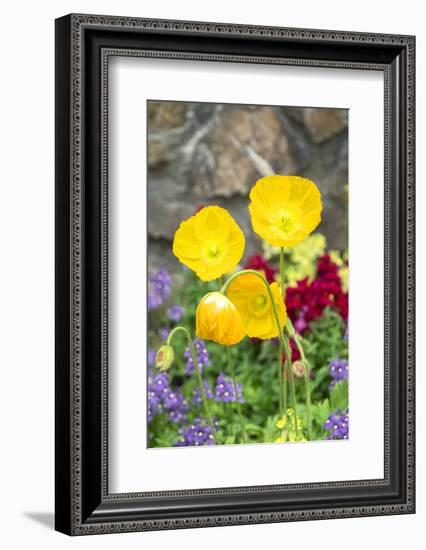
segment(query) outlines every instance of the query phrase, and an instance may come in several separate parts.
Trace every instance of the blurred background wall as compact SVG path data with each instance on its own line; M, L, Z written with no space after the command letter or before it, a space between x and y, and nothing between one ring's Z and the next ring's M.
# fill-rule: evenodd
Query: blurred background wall
M192 215L200 205L216 204L226 207L237 220L246 236L245 258L250 254L261 251L261 242L252 230L248 210L248 193L258 178L271 173L298 175L312 179L320 188L324 205L323 220L317 230L326 236L328 248L347 249L348 125L348 110L339 109L257 106L221 104L148 101L148 260L150 270L163 266L173 271L179 266L171 253L171 241L180 221Z

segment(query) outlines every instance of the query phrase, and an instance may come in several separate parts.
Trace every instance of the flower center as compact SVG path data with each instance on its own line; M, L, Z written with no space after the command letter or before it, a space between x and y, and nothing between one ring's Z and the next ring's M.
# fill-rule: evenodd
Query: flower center
M293 209L280 209L276 214L271 220L271 227L272 231L276 234L278 238L282 238L287 239L293 235L298 229L299 222L298 221L299 217L299 212Z
M294 227L294 223L290 216L286 215L285 215L281 217L280 222L280 227L283 232L287 234L291 233Z
M259 293L254 296L251 300L249 306L250 313L254 316L258 318L264 316L269 307L268 302L266 295Z
M210 248L208 252L209 256L213 257L211 258L215 258L220 254L220 250L219 247L215 244L213 244Z
M220 246L220 243L214 241L206 244L204 251L204 255L207 262L212 263L219 263L223 258L223 247Z

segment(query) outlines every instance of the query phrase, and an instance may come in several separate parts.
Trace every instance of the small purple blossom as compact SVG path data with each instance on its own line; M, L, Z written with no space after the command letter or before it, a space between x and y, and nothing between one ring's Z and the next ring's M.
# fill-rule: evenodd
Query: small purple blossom
M211 428L205 420L196 417L189 426L179 429L179 438L175 445L178 446L195 446L214 445L215 443ZM215 421L215 425L216 431L219 430Z
M154 364L156 355L156 351L152 349L148 349L147 354L147 362L149 367L152 367Z
M330 362L329 367L329 373L333 380L329 386L332 389L339 381L343 380L348 379L349 373L349 369L347 360L343 359L337 356Z
M176 304L171 306L170 306L167 311L168 317L170 321L176 322L180 321L185 311L183 306Z
M348 408L345 413L340 409L337 411L329 415L323 427L325 431L329 431L329 433L325 439L331 440L335 440L348 439L349 431L349 412Z
M169 384L168 373L162 373L154 374L151 372L148 376L148 422L151 422L157 412L163 412L168 413L168 417L171 422L178 423L186 421L186 415L189 409L189 405L179 390L172 389Z
M308 326L308 324L302 315L295 321L294 325L295 331L299 334L303 333L304 329L305 331Z
M228 378L222 373L220 373L216 381L216 386L215 397L216 401L229 402L235 402L236 400L234 385L232 379ZM237 382L237 397L239 402L243 404L244 400L242 394L242 385Z
M169 327L165 326L159 329L159 334L160 338L164 341L166 341L169 335L170 331Z
M197 384L193 392L192 401L195 405L200 406L202 406L203 402L200 388ZM204 380L203 383L204 390L207 398L213 399L214 395L212 389L206 380Z
M148 422L151 422L154 417L159 409L161 402L161 396L162 392L168 381L167 374L162 374L154 375L150 369L148 376L148 400L147 404Z
M171 289L171 278L168 272L164 268L160 268L156 273L150 275L148 280L149 284L148 301L148 311L155 309L163 304L164 300L170 295Z
M162 397L163 392L168 388L168 374L166 373L158 373L153 376L152 383L152 389L156 394L158 397Z
M164 411L169 413L169 419L171 422L178 423L186 421L186 414L189 410L189 406L187 402L181 393L168 387L168 390L164 392L163 397L163 407Z
M194 338L193 342L195 349L197 362L202 372L203 366L207 366L211 365L208 351L205 342L199 338ZM187 347L184 352L184 357L187 359L185 367L185 373L190 376L195 370L195 366L192 357L191 348Z
M147 301L148 307L148 311L154 310L155 309L162 305L163 302L162 297L152 292L151 291L148 295Z
M308 324L305 318L305 315L308 310L308 306L303 306L297 319L295 320L294 325L295 330L298 334L302 334L306 329L308 326Z

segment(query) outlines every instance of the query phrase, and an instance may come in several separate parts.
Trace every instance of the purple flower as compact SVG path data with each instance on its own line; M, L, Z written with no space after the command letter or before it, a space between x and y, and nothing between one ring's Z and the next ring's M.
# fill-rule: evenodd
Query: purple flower
M161 328L160 327L159 332L160 338L164 341L166 341L169 335L170 331L169 327L166 326Z
M298 334L302 334L306 329L308 327L308 323L306 321L303 316L299 316L297 320L295 321L294 326L295 329Z
M169 307L167 313L168 313L168 317L171 321L176 322L180 321L184 313L184 307L177 304L176 304Z
M330 362L329 367L329 373L333 380L329 386L332 389L339 381L347 379L349 375L348 364L347 360L343 359L337 356Z
M203 367L211 365L208 351L205 342L199 338L194 338L193 342L195 349L197 362L202 372ZM195 368L192 357L191 348L187 347L184 352L184 356L187 360L185 367L185 374L190 375L194 372Z
M214 445L215 443L210 426L208 424L205 420L196 417L190 425L179 430L179 438L175 445L178 446L193 446ZM216 432L218 429L217 424L215 423Z
M216 388L215 397L216 401L229 402L235 402L236 399L233 381L222 373L220 373L216 381ZM242 385L237 382L237 397L239 402L241 403L245 402L242 396Z
M170 295L171 289L171 279L169 274L164 268L160 268L156 273L150 275L148 279L149 284L148 301L148 309L149 311L158 307L163 304L164 300Z
M163 301L161 297L158 295L152 292L151 291L148 295L147 304L148 302L148 311L154 310L155 309L162 305Z
M200 406L202 406L203 403L202 398L201 391L199 386L196 386L193 392L192 401L195 405ZM207 398L213 398L214 396L213 392L211 388L208 384L206 380L203 380L203 385L205 392Z
M158 373L153 376L152 383L152 390L158 397L162 397L163 393L168 390L168 374L166 373Z
M189 409L189 405L179 390L175 390L170 387L167 373L159 373L157 374L149 373L148 378L148 422L151 422L157 412L164 412L168 413L168 417L171 422L177 423L186 421L186 415Z
M305 314L306 314L309 308L307 306L303 306L300 312L298 317L295 321L294 323L294 327L296 331L298 334L302 334L308 327L308 323L305 318Z
M149 373L148 378L148 400L147 404L148 422L150 423L156 414L159 409L161 402L161 394L164 388L164 374L160 374L155 376L151 373ZM167 374L166 376L166 384L167 382Z
M348 408L345 413L340 409L337 411L329 415L323 427L325 431L331 432L324 438L330 440L335 440L348 439L349 431L349 413Z
M186 414L189 410L189 406L187 402L181 393L168 387L168 390L163 393L163 407L164 411L169 413L169 421L176 423L186 421Z
M151 367L154 365L156 355L156 351L152 349L148 349L147 354L147 358L148 366Z

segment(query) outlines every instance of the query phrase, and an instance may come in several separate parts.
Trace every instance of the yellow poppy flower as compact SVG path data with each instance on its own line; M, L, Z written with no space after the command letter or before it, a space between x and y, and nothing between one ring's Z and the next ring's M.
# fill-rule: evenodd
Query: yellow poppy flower
M322 205L320 192L316 185L310 180L296 176L272 175L259 179L250 192L250 202L249 209L254 231L264 240L273 246L284 247L290 247L294 246L303 240L317 227L321 220Z
M247 273L235 278L229 285L227 291L227 295L239 312L246 332L249 337L256 337L262 339L266 339L278 336L279 333L270 297L266 287L260 278L253 274ZM275 282L270 285L270 289L277 307L277 312L281 326L284 327L286 322L287 316L279 285Z
M228 346L236 344L242 340L246 334L240 315L236 308L228 298L222 293L217 291L208 293L202 298L197 307L196 314L196 335L205 340L211 340L217 343Z
M181 223L175 234L173 244L173 253L180 261L196 273L199 278L204 281L210 281L218 278L225 274L230 272L236 267L244 252L245 240L243 233L231 215L224 209L218 206L209 206L202 209L193 216Z

